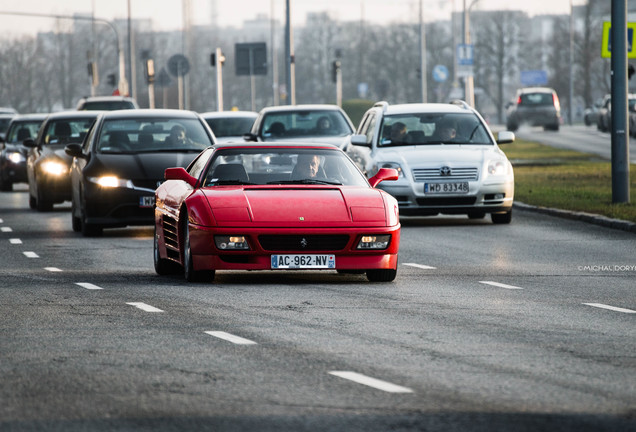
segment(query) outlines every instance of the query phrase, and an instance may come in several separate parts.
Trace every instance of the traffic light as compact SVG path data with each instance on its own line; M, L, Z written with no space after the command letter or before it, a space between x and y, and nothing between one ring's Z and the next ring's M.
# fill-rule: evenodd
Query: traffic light
M107 77L107 81L110 86L113 87L116 85L116 78L115 74L109 74Z
M225 61L225 57L221 52L219 48L218 50L219 54L219 58L217 59L216 51L210 54L210 61L211 67L216 67L217 65L217 61L219 62L222 67Z
M636 70L633 65L629 64L628 65L627 72L628 76L628 80L631 79L632 75L636 72Z
M341 64L339 60L334 60L332 63L332 80L335 84L337 81L338 72L340 71Z

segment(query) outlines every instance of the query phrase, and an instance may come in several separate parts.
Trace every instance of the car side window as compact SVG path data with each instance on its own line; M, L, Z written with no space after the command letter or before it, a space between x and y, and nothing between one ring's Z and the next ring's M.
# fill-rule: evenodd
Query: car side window
M376 117L375 113L374 113L369 116L369 120L367 125L366 126L366 131L365 129L364 134L366 137L366 143L370 145L371 145L373 140L375 129L376 121Z
M200 177L201 173L207 164L207 163L213 150L209 149L203 152L193 163L188 170L190 175L198 179Z

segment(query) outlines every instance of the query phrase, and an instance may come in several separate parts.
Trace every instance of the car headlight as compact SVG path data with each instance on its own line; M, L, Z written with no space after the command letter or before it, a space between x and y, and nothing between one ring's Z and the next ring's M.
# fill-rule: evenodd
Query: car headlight
M41 169L45 172L52 175L59 176L64 174L68 172L68 167L63 163L55 161L47 161L42 163Z
M489 175L506 175L508 172L508 165L506 161L500 160L493 160L488 162L487 171Z
M100 177L88 177L89 181L97 184L102 187L107 188L123 187L122 188L130 187L131 183L130 180L125 179L121 179L115 176L102 176Z
M26 160L24 156L21 153L17 152L12 152L8 154L8 158L12 163L17 164Z
M366 235L361 237L360 241L358 242L357 249L370 250L379 250L386 249L388 246L392 235Z
M215 243L217 248L223 250L249 250L249 244L244 236L235 236L219 235L215 237Z
M395 162L381 162L374 164L371 175L369 176L371 177L376 174L381 168L392 168L397 170L398 172L398 176L400 177L404 177L403 172L400 164Z

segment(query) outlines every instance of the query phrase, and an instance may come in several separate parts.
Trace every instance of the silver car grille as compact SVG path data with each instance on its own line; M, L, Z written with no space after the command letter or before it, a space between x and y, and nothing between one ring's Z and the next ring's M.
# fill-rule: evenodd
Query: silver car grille
M450 180L457 181L455 180L473 181L478 179L479 173L478 168L470 167L455 167L451 168L447 166L435 168L429 168L413 169L412 173L415 181L417 182Z

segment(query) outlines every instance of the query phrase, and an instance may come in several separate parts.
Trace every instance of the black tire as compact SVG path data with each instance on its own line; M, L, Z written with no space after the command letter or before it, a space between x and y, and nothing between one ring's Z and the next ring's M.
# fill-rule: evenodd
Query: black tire
M195 270L193 264L193 260L191 252L189 230L188 218L184 217L184 227L183 232L185 233L184 238L184 271L185 279L189 282L213 282L215 275L215 270Z
M172 261L167 259L161 258L158 247L158 236L155 228L154 238L153 245L153 257L154 267L157 274L161 275L165 275L174 274L180 272L181 268L179 265Z
M35 210L36 208L36 200L34 196L30 195L29 196L29 205L30 209Z
M81 232L82 228L82 222L80 217L75 216L76 210L76 206L74 200L72 203L71 215L72 223L72 228L74 232Z
M80 211L81 231L84 237L97 237L103 235L103 227L99 225L95 224L90 224L86 222L86 218L87 220L85 209L82 205L83 200L82 198L82 194L80 194L80 208L79 206Z
M35 203L37 211L41 212L45 212L50 211L53 209L53 203L49 201L46 200L43 193L42 192L40 187L38 185L37 197Z
M491 216L492 222L495 224L509 224L511 221L512 215L512 211L509 211L505 213L492 213Z
M367 279L371 282L390 282L395 280L397 273L397 269L371 269L366 271Z

